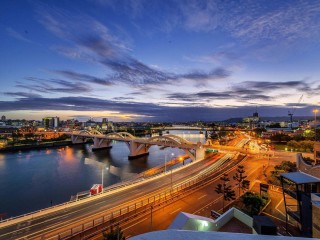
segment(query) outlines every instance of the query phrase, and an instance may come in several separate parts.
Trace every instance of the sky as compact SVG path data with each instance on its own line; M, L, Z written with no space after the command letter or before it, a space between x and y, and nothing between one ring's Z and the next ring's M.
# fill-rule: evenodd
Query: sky
M312 0L229 0L192 1L176 0L78 0L41 1L21 0L2 0L0 7L0 114L12 119L40 119L50 116L57 116L63 119L99 119L105 117L112 121L143 121L150 122L173 121L213 121L250 116L257 110L260 116L287 116L289 111L296 116L312 116L312 109L320 107L320 1Z

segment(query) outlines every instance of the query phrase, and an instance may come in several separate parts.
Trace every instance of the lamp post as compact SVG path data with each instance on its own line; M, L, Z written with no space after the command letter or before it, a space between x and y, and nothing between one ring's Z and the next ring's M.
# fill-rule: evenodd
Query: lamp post
M94 165L101 168L101 177L102 191L103 193L103 189L104 175L104 169L109 170L109 168L107 164L100 162L97 161L89 158L85 158L85 162L83 163L90 165Z
M318 109L314 109L313 112L315 116L314 124L315 128L315 141L317 141L317 131L316 133L317 126L316 122L317 118L317 113L320 111Z
M167 157L167 152L165 155L165 169L164 173L166 176L166 163L167 159L166 161Z
M104 189L103 185L104 187L104 168L107 170L109 170L109 168L104 166L103 165L101 169L102 169L101 177L102 175L101 179L102 177L102 183L101 181L102 189L102 194L104 190Z
M171 170L171 186L170 190L172 190L172 181L173 183L172 176L172 168ZM171 153L172 158L174 157L174 153ZM171 159L171 160L172 160L173 159Z

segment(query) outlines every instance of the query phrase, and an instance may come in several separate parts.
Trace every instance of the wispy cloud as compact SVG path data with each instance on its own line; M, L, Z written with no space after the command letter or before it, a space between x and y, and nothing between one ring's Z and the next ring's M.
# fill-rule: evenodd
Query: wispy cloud
M114 84L114 83L107 79L104 79L88 75L89 74L78 73L74 71L66 70L57 70L53 72L61 76L63 76L69 79L71 79L77 81L82 81L88 83L93 83L106 86L110 86Z
M288 102L284 103L273 101L279 97L286 97L295 96L297 92L302 93L308 94L310 96L319 94L319 90L317 87L313 87L311 83L310 83L303 80L299 81L273 82L261 81L263 82L253 81L247 81L237 84L233 85L230 90L218 91L204 91L192 93L183 93L182 92L165 94L167 98L181 103L181 101L187 104L191 102L195 102L204 105L208 102L220 100L227 100L231 102L240 102L244 104L250 104L251 101L258 102L262 101L266 104L281 105L286 105L290 106L291 103Z
M28 77L25 79L29 82L28 83L22 82L17 82L16 87L20 88L34 91L42 93L62 93L60 92L74 94L83 93L87 93L92 91L92 89L90 85L79 82L70 82L65 80L57 79L49 79L51 80L32 77Z
M182 1L179 7L182 13L184 24L187 29L198 32L199 31L211 31L215 29L218 25L218 17L219 11L217 3L214 1Z
M295 89L301 91L307 91L312 90L309 83L303 80L298 81L275 82L267 81L245 81L240 84L235 86L234 88L238 90L245 89L257 90L262 91L272 91L282 89L286 90L287 89L291 89L289 90Z
M18 32L11 28L6 28L6 30L7 34L11 36L12 37L17 39L28 43L32 43L32 41L28 39L27 34L28 36L28 31L26 31L25 29L24 34L22 34Z
M209 72L199 71L195 71L184 74L177 74L154 68L134 58L130 54L130 46L124 41L119 40L115 35L111 34L110 30L103 24L87 16L76 17L76 21L69 18L67 13L57 9L50 9L46 8L39 12L41 17L40 22L51 32L62 39L67 40L73 44L73 48L61 46L55 48L60 52L67 56L74 58L79 58L89 59L97 64L105 66L106 74L106 78L102 79L93 77L68 70L57 70L55 72L69 78L82 81L85 79L103 85L109 85L123 83L130 85L152 85L171 84L186 79L196 81L202 80L206 81L219 79L223 79L230 76L230 72L222 68L216 68ZM135 6L142 11L139 6Z
M30 98L38 98L43 97L39 94L32 93L20 92L4 92L3 94L14 97Z
M243 0L234 2L230 1L181 1L178 5L183 17L182 24L188 29L194 31L213 31L217 29L228 32L232 36L238 39L244 40L248 44L256 44L268 40L269 42L281 44L281 42L286 41L286 44L291 43L300 39L308 39L312 40L319 36L320 24L319 20L320 14L320 2L316 1L299 1L301 0L269 2L271 1L251 1Z

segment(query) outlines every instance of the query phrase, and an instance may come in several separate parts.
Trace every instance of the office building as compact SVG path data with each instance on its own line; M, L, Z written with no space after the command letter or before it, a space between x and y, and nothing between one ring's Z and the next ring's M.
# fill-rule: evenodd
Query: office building
M42 119L42 123L45 129L49 129L58 128L59 126L59 117L47 117Z

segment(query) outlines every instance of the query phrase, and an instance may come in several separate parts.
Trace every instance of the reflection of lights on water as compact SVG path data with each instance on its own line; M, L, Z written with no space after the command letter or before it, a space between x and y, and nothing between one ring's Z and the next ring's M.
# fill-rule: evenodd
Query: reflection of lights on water
M45 153L46 155L50 155L52 151L53 150L47 149L46 149Z
M5 166L6 162L5 161L5 156L2 154L0 154L0 168Z
M61 148L63 149L59 149L58 154L60 157L62 159L66 161L72 161L76 160L76 159L73 148Z

